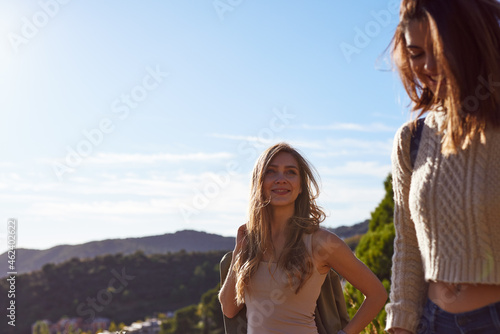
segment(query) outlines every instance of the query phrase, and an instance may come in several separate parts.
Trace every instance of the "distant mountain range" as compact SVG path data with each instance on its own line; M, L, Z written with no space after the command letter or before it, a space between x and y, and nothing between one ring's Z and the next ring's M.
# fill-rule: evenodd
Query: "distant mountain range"
M131 254L139 250L147 254L164 254L170 252L174 253L183 250L187 252L201 252L223 250L233 250L235 242L235 238L191 230L182 230L174 233L137 238L113 239L94 241L77 245L60 245L44 250L26 249L22 248L16 249L16 270L18 274L25 273L40 269L47 263L61 263L72 258L93 258L101 255L122 253L124 255ZM344 239L355 235L367 233L368 221L350 226L343 226L336 228L327 228ZM7 269L8 262L7 252L0 255L0 267L3 273L11 271Z
M368 219L363 222L354 225L348 226L342 226L335 228L326 228L329 230L334 233L338 236L343 239L346 239L357 235L361 235L365 234L368 230L369 221Z

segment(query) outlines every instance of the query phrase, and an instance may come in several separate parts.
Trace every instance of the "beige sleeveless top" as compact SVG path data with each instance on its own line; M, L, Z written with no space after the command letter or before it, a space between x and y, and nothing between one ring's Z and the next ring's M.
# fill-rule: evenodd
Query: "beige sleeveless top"
M326 274L320 274L315 265L311 274L297 295L294 289L289 286L286 274L273 263L268 267L269 262L261 262L255 274L250 280L249 284L245 291L245 303L247 308L248 334L284 333L291 334L318 334L314 318L317 299L326 276ZM306 248L312 255L312 234L306 234L303 238Z

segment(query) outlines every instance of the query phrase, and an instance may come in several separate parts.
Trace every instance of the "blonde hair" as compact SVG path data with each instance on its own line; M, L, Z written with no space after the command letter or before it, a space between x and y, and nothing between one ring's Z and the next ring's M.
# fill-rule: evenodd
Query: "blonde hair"
M494 82L500 82L500 3L496 0L402 0L400 12L400 22L396 29L392 44L393 60L399 72L404 87L413 103L412 111L418 112L418 118L438 105L442 105L447 113L447 122L443 130L444 134L442 149L443 154L456 153L457 148L465 149L477 134L484 140L484 132L487 126L500 127L500 89L494 87ZM428 23L433 44L433 48L439 70L446 76L446 96L443 100L434 95L430 89L422 86L411 69L405 36L409 23L414 20ZM477 93L482 86L482 94Z
M289 285L294 287L296 294L312 272L313 264L302 240L303 235L312 233L318 229L321 222L325 219L325 215L321 208L316 204L316 200L319 195L319 187L315 177L316 172L304 158L296 150L286 143L278 143L262 153L253 169L251 187L249 211L249 219L246 225L247 229L246 242L239 254L235 254L235 259L233 269L236 274L236 296L237 304L244 304L244 289L252 276L256 271L266 248L274 250L271 237L271 209L269 205L270 199L266 198L263 189L264 174L272 160L278 154L284 152L291 154L296 160L298 164L302 190L296 199L294 215L288 221L285 245L281 255L277 260L277 266L285 272L288 278Z

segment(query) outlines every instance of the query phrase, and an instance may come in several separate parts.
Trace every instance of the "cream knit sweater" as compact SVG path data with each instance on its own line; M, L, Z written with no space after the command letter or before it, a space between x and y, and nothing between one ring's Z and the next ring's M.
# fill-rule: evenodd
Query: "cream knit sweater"
M428 281L440 281L454 283L500 284L500 130L486 131L486 141L484 145L477 139L467 149L446 157L441 154L441 136L437 132L442 126L446 116L444 112L429 112L426 118L413 173L410 161L410 145L411 131L408 123L401 127L395 137L392 158L394 199L395 203L394 220L396 235L394 246L393 266L390 302L386 307L387 314L386 329L398 327L415 333L427 295Z

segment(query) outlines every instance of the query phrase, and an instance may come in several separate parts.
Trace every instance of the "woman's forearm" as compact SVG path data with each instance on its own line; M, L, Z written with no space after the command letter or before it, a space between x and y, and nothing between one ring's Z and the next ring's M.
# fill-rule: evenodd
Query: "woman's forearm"
M242 305L238 306L236 303L236 275L232 268L234 263L234 256L233 256L226 278L221 288L219 295L219 299L224 315L230 318L236 316L243 306ZM233 254L237 254L234 251Z
M380 311L384 305L387 299L387 293L381 284L383 290L379 289L380 291L370 296L367 296L353 318L349 323L343 330L348 334L356 334L361 332L377 315Z

